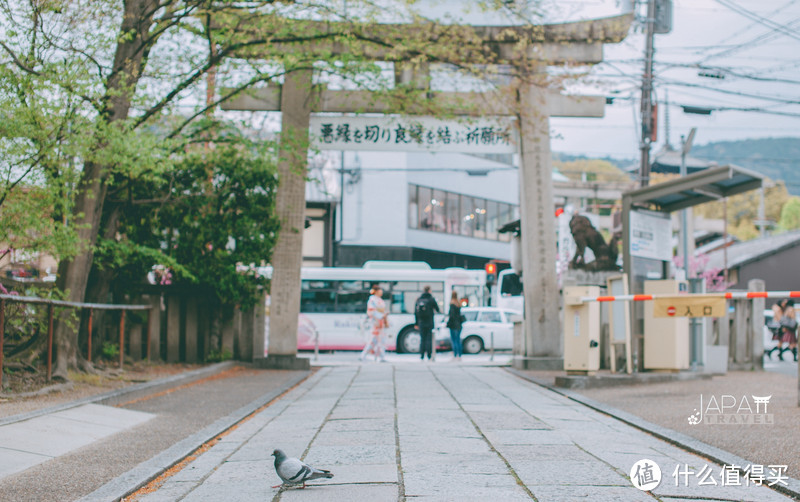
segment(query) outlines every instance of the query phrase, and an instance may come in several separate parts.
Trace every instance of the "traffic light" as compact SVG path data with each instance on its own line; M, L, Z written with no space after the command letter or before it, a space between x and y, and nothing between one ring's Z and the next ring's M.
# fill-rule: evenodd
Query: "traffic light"
M487 285L495 285L497 278L497 266L495 262L490 262L485 265L486 279Z

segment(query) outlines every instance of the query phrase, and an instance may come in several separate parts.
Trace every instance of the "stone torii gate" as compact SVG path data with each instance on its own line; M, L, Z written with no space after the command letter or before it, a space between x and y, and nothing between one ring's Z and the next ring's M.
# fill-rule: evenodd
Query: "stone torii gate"
M549 116L599 117L603 115L604 97L570 98L546 89L546 65L571 63L592 64L602 62L602 44L620 42L626 35L633 18L631 14L597 20L539 26L470 26L492 53L492 63L511 65L525 77L515 81L509 94L515 98L510 102L481 93L427 92L427 98L435 105L442 105L455 115L503 115L517 117L520 161L520 206L525 305L525 329L528 349L523 366L528 368L563 369L563 346L559 316L559 291L555 272L556 242L553 213ZM287 69L284 84L246 92L222 105L224 110L282 111L282 130L278 169L280 178L276 204L282 226L272 260L273 267L268 357L263 358L263 333L254 333L254 352L258 366L276 368L306 368L309 360L297 357L297 326L300 303L300 277L305 201L305 182L310 115L315 112L386 113L391 107L371 99L369 91L333 90L313 85L311 69ZM427 64L412 67L405 61L387 57L388 51L379 49L364 52L366 58L395 63L395 83L425 89L429 84ZM336 44L319 44L320 54L336 54ZM485 50L473 60L462 55L461 63L487 62ZM425 113L427 105L405 107L408 114ZM246 57L267 59L269 54L253 53L251 48ZM392 33L403 33L403 25L392 25ZM306 44L303 48L306 57L316 46Z

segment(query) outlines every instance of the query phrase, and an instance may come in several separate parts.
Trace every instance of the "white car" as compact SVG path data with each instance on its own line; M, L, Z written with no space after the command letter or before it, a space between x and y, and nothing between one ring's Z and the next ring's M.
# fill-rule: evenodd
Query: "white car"
M463 353L468 354L477 354L484 350L490 350L492 343L495 350L511 350L513 346L513 324L511 318L519 313L514 311L492 307L465 307L460 310L466 319L462 326L461 336ZM437 349L451 350L450 331L446 326L447 318L446 315L444 321L438 326L436 335Z

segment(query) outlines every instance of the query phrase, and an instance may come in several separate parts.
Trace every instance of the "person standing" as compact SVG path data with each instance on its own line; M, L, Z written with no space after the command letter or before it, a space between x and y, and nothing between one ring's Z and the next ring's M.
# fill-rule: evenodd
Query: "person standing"
M370 328L370 338L359 357L362 362L371 350L375 355L377 361L378 357L381 362L385 362L384 330L388 325L388 321L385 302L382 298L383 292L381 286L375 286L370 291L370 296L367 303L367 309L368 325Z
M417 300L415 306L415 327L419 330L421 337L421 342L420 349L421 359L424 360L427 353L429 361L432 357L432 332L434 325L434 314L440 312L437 302L430 293L430 286L425 286L422 294Z
M780 360L783 360L783 352L787 350L792 352L796 362L797 360L797 332L798 324L796 318L794 307L794 301L790 299L783 299L780 304L782 310L783 316L780 320L780 324L782 329L783 335L779 343L779 351L778 356ZM783 343L788 344L786 349L781 348Z
M775 342L775 346L772 347L764 352L771 361L772 353L776 351L782 356L782 348L783 328L780 323L780 322L783 317L783 309L780 302L774 303L771 308L772 312L772 320L766 325L772 335L770 343Z
M450 331L451 342L455 360L460 360L462 355L462 348L461 337L462 325L461 304L456 291L453 291L451 297L448 315L448 320L447 325Z

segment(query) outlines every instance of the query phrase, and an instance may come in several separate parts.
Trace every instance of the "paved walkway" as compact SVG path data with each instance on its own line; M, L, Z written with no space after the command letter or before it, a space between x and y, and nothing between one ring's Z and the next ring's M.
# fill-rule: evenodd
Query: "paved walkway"
M285 501L381 501L413 499L442 500L628 501L693 499L773 501L791 499L763 486L745 486L745 480L731 475L722 487L721 467L555 393L521 379L500 368L452 364L377 364L325 367L276 402L243 423L157 488L134 499L147 502L223 500L227 502L262 500ZM274 470L271 452L277 447L318 467L331 470L336 477L302 489L271 489L280 482ZM636 489L627 477L635 463L644 458L656 463L662 471L662 483L651 493ZM102 489L84 500L102 500ZM676 467L687 474L673 477ZM711 477L696 476L710 471Z
M24 421L0 427L0 479L76 450L101 439L141 424L153 418L153 414L127 410L95 404L86 404L81 406L34 418Z

